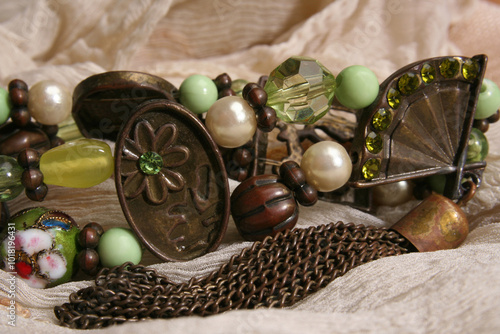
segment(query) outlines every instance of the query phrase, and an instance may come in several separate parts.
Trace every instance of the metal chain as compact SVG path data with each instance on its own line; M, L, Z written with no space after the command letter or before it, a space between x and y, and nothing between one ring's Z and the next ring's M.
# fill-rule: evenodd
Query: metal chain
M236 309L252 309L262 307L284 307L289 306L325 286L337 277L344 275L348 270L364 263L384 257L410 252L408 241L396 232L380 228L339 222L302 229L296 229L279 234L273 238L269 237L262 242L257 242L233 257L218 270L203 278L193 278L187 282L177 284L143 266L128 263L111 269L105 268L100 272L95 280L95 286L82 289L70 295L69 302L55 308L55 313L61 325L74 328L86 329L99 328L127 321L155 318L169 318L192 315L206 316Z

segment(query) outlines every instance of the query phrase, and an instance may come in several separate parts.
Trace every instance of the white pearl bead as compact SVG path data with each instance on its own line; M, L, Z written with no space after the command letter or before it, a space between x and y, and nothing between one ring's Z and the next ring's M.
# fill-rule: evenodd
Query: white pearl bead
M390 183L373 187L373 196L374 202L378 205L396 206L407 202L413 198L413 184L408 181L400 181L398 182Z
M343 146L333 141L323 141L315 144L308 148L304 154L301 163L301 167L304 171L307 182L317 190L323 192L329 192L337 189L341 187L349 180L352 169L352 163L348 154Z
M50 80L44 80L46 81L41 81L32 86L29 91L28 108L31 115L33 117L39 122L46 125L56 125L66 119L70 115L72 107L72 96L62 85Z
M216 101L209 109L207 113L205 123L208 130L215 142L222 147L233 148L241 146L251 140L257 128L257 123L255 113L245 100L237 96L227 96Z

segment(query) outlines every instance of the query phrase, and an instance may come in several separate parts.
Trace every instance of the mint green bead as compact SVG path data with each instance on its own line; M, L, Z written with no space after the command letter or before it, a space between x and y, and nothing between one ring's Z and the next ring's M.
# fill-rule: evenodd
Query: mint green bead
M361 109L370 105L377 97L379 90L379 84L376 76L369 68L359 65L353 65L342 70L338 75L336 79L337 87L335 91L335 95L339 102L347 108L356 109Z
M24 188L21 182L21 178L23 171L23 169L17 162L14 158L7 156L0 156L0 202L7 201L11 200L15 198L22 192Z
M10 113L10 102L9 95L8 91L2 88L0 88L0 125L6 122L9 117Z
M205 113L218 98L218 93L216 85L211 79L206 76L197 74L190 76L183 81L179 89L180 101L183 105L194 113L199 114Z
M483 79L483 80L478 100L476 107L475 119L484 119L489 117L496 113L496 112L500 107L500 90L498 86L492 81L488 79Z
M107 267L111 267L121 265L126 262L130 262L137 264L141 261L142 255L142 251L140 242L131 230L124 228L115 227L108 230L101 236L98 247L98 252L100 260L102 266Z

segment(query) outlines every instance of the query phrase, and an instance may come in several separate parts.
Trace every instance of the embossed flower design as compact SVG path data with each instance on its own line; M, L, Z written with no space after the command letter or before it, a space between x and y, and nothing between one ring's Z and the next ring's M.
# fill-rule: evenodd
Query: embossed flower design
M164 203L168 198L168 193L182 190L186 183L184 177L178 172L171 169L183 165L189 158L189 150L186 146L180 145L175 145L178 135L178 128L173 124L168 123L160 126L155 130L148 120L142 120L136 124L133 130L133 138L127 138L122 151L122 163L121 174L125 179L123 186L125 196L130 199L135 198L141 194L144 194L150 202L158 205Z

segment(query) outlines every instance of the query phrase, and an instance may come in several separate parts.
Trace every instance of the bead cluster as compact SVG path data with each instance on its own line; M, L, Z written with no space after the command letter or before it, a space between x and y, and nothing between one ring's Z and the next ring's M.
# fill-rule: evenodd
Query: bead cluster
M82 249L77 256L77 260L80 268L85 274L93 276L98 273L100 263L99 256L97 249L101 237L104 231L101 225L94 222L92 222L85 225L78 235L78 239L77 240L79 245Z
M25 189L26 196L30 199L34 201L42 201L45 197L48 191L47 185L43 182L44 178L43 173L39 170L40 156L39 152L32 148L28 148L20 152L17 159L18 163L24 170L21 178L21 182Z

